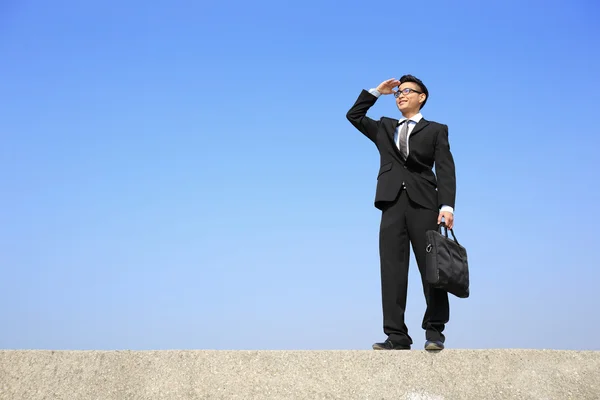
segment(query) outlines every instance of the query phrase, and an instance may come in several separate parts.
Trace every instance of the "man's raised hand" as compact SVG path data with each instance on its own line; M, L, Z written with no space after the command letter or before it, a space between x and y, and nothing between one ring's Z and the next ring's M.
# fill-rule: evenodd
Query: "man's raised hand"
M393 88L399 86L401 82L397 79L393 78L385 81L380 84L377 88L377 89L380 93L385 95L394 93Z

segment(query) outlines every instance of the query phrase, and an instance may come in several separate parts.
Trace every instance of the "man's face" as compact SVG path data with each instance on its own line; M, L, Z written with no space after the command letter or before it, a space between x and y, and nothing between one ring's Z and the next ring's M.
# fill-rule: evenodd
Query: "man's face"
M407 94L401 93L396 99L396 103L399 110L403 113L409 112L413 112L418 113L420 108L420 104L426 99L426 95L422 93L420 87L416 83L410 82L405 82L400 85L398 90L401 92L406 89L413 89Z

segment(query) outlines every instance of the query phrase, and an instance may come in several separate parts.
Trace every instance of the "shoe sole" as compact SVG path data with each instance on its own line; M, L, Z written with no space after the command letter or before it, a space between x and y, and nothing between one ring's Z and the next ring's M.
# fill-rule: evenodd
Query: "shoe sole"
M434 343L430 343L425 346L425 350L430 351L440 351L444 349L444 346L441 346L441 347Z
M374 345L372 346L373 350L383 351L390 350L410 350L410 348L400 348L390 349L377 346Z

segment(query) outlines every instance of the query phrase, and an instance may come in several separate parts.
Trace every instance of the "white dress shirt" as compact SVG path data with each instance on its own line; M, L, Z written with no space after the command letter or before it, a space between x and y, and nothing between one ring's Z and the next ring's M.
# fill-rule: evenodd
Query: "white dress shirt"
M421 121L423 117L421 113L419 113L409 118L408 125L407 144L407 154L410 152L409 143L410 136L416 124ZM407 119L404 117L399 120L398 126L396 129L394 135L394 141L399 149L400 147L399 141L400 133L400 129L402 125L400 123ZM440 211L445 211L453 213L453 207L444 205L440 209ZM381 94L377 89L374 88L369 90L369 94L370 93L379 98Z

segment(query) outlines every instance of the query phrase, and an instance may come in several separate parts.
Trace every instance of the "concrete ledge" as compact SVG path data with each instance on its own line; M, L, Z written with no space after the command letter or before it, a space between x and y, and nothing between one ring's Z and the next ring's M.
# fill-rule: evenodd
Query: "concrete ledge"
M439 400L462 399L557 399L600 400L600 351L512 350L448 350L435 354L418 351L377 352L373 351L30 351L0 350L0 400L62 399L67 400L183 399L374 399Z

